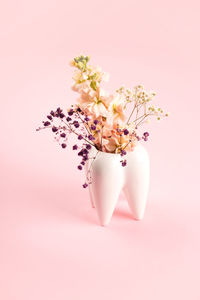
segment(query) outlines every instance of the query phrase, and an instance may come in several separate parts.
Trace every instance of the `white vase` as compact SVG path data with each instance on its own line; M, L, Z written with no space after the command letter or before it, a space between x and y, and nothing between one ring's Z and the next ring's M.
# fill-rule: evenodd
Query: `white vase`
M121 191L122 189L124 192L134 219L139 220L143 219L146 204L149 184L149 157L145 148L139 143L132 152L127 153L127 155L122 157L120 154L116 154L101 152L98 153L96 159L86 165L86 172L90 166L92 182L89 186L90 197L92 206L96 208L100 223L103 226L107 225L110 221ZM120 161L123 159L127 159L127 165L122 168ZM96 150L92 150L92 156L94 156Z

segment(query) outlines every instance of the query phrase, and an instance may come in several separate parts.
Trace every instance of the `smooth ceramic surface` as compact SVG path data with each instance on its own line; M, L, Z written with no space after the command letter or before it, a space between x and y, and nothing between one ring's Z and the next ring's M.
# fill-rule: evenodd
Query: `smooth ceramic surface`
M92 163L91 168L92 183L89 187L90 198L92 206L96 208L100 223L102 226L109 224L119 196L121 191L123 190L125 194L134 219L139 220L143 218L145 210L149 184L149 157L147 152L141 144L138 144L134 149L134 150L122 158L119 154L115 154L99 152L96 158ZM125 158L127 161L127 165L122 168L120 161Z

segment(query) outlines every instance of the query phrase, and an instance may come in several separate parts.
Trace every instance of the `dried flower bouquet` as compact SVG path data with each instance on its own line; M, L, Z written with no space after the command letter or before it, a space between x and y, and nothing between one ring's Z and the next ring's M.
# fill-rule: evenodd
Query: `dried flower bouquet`
M108 73L103 72L100 67L95 67L89 64L89 57L81 55L75 58L70 64L75 69L73 79L74 83L72 89L78 93L79 97L76 104L71 106L66 112L59 107L54 111L52 110L47 116L47 120L43 121L43 125L36 130L51 129L62 148L66 148L69 135L73 134L77 136L77 144L73 145L72 149L77 152L80 159L80 164L76 167L81 171L88 160L94 160L100 151L104 152L120 154L122 156L121 164L124 168L127 163L125 158L128 151L133 151L139 140L147 141L149 136L149 132L145 132L140 137L138 133L138 127L149 121L149 117L156 117L158 121L163 117L169 116L160 108L151 104L155 96L155 92L147 92L142 85L138 85L132 88L121 87L111 94L102 89L101 85L103 81L107 81L109 77ZM86 175L86 182L82 185L85 189L91 181L90 167ZM89 154L93 146L97 151L95 156ZM128 104L131 108L128 117L126 113Z

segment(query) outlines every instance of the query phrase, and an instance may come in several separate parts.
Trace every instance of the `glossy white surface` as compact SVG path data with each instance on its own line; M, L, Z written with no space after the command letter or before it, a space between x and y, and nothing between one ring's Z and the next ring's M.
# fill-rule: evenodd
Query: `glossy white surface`
M91 169L92 183L89 187L90 197L92 206L96 208L99 219L101 225L105 226L109 223L116 205L119 196L122 189L123 189L134 219L141 220L144 215L147 198L149 183L149 157L147 152L141 144L138 144L133 151L122 157L118 154L99 152L96 158L92 163ZM126 159L128 164L123 168L119 160Z

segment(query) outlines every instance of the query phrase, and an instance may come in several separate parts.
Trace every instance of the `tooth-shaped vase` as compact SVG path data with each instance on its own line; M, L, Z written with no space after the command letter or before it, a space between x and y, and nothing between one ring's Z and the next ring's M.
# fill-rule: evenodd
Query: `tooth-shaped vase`
M145 148L140 144L134 148L133 152L129 152L127 155L127 165L125 168L124 173L125 177L124 192L134 219L139 220L143 218L145 210L148 192L149 186L150 168L149 157L147 152Z
M139 220L143 218L145 210L149 184L149 157L147 151L139 142L132 152L127 153L127 155L122 157L120 154L115 154L102 152L98 152L96 158L86 165L86 173L90 168L91 183L89 186L90 197L92 206L96 208L100 223L103 226L108 225L110 221L118 199L121 191L123 190L125 194L134 219ZM123 158L127 160L127 165L123 168L120 162ZM92 151L92 156L95 156L95 150Z

